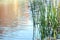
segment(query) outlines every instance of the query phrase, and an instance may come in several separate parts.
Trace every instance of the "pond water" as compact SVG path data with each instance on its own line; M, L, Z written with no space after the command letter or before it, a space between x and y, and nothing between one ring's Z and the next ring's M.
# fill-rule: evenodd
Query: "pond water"
M32 25L25 25L24 27L23 25L21 29L20 27L20 29L13 32L9 31L4 34L0 35L0 40L32 40L33 38L33 29Z

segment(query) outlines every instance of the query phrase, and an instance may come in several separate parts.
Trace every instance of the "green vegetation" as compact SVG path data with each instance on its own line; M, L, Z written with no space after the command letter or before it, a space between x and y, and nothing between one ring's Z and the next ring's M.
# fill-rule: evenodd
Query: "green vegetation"
M56 30L58 26L58 20L57 20L57 10L56 10L56 7L52 5L51 1L49 1L49 3L47 4L46 0L43 0L43 1L41 0L38 1L38 0L34 0L31 2L31 11L32 11L32 17L33 17L34 28L36 28L36 26L35 25L38 25L37 27L39 26L38 30L39 29L39 33L41 33L41 39L44 40L44 38L46 38L46 37L53 37L56 40ZM38 24L39 24L39 25ZM52 33L51 33L52 32Z

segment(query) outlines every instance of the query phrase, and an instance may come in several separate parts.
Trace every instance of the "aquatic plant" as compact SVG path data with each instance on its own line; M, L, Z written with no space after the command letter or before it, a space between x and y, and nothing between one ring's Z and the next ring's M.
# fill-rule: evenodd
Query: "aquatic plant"
M56 30L58 26L58 25L57 12L56 7L52 5L52 2L51 1L47 1L49 2L48 5L46 0L33 0L31 3L31 8L33 20L34 27L33 31L34 29L34 33L36 29L34 28L38 28L39 32L39 35L41 32L41 40L44 40L44 38L49 37L49 38L52 37L56 40ZM36 25L37 25L37 26L36 27ZM52 33L51 34L51 32L52 32Z

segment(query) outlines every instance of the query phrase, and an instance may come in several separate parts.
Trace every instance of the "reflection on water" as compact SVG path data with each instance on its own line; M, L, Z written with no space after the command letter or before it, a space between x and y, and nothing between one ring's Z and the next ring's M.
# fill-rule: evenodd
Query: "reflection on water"
M0 40L32 40L32 35L33 35L32 27L33 28L32 25L29 26L29 25L26 26L26 25L24 27L22 26L23 28L20 28L19 30L18 28L15 28L18 29L18 30L16 30L14 29L12 30L12 29L9 29L9 28L2 28L0 29ZM24 28L24 27L27 27L27 28ZM14 32L13 30L15 30ZM2 29L4 29L2 30ZM4 32L3 31L4 31Z
M2 1L0 0L0 40L29 40L29 39L32 40L32 35L33 35L32 28L33 28L32 25L31 25L30 24L28 25L28 23L27 23L29 21L30 18L28 16L30 16L28 11L28 0L2 0ZM27 26L26 25L21 25L21 24L26 24L27 23ZM20 1L18 2L18 1ZM30 25L30 26L29 25Z

